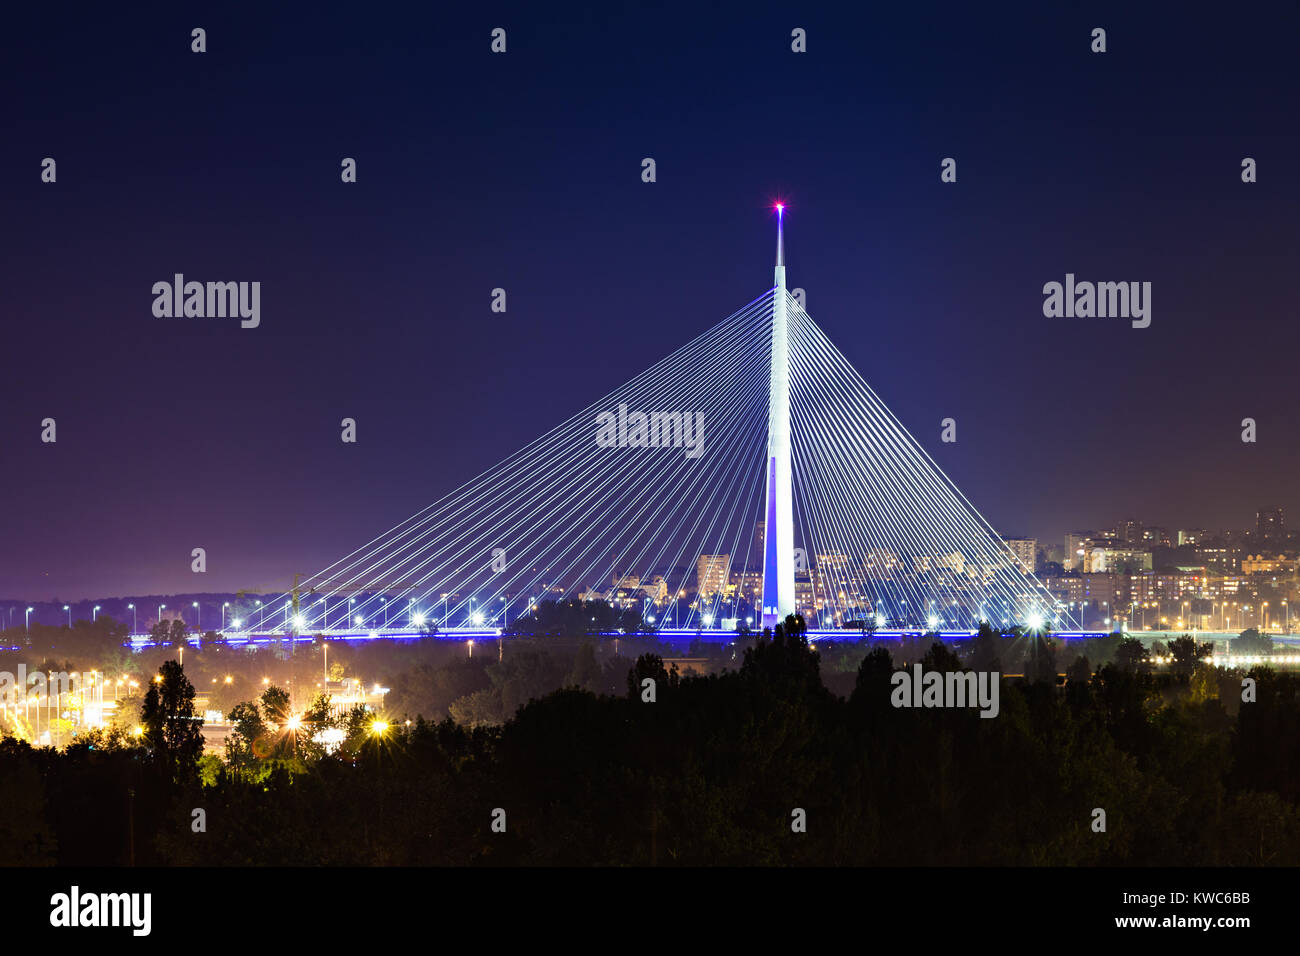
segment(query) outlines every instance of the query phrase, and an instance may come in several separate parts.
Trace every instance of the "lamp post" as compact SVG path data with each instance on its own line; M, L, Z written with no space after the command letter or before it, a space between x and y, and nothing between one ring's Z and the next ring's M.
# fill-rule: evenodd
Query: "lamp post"
M128 609L132 610L133 614L133 622L132 633L138 633L138 620L136 610L136 606L132 603L128 605Z
M34 608L30 606L26 608L25 617L25 629L29 634L30 628L29 624L30 620L30 614L33 612Z
M199 603L196 601L191 604L196 610L196 630L201 633L201 609Z
M92 623L96 623L98 611L102 608L97 605L92 608Z
M64 605L63 608L67 613L68 617L68 627L71 628L72 621L71 618L70 605Z
M160 604L158 607L158 612L157 619L159 624L161 624L161 611L166 608L166 604Z
M229 602L224 602L222 605L222 624L221 626L223 634L226 628L226 610L229 606Z

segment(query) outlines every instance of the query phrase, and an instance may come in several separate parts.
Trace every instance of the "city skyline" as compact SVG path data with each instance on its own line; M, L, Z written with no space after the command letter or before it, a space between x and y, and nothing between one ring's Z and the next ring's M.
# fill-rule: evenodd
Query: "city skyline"
M1300 541L1297 529L1285 528L1283 537L1260 537L1260 514L1275 511L1284 516L1285 509L1257 509L1255 525L1213 529L1190 523L1172 527L1153 523L1137 522L1130 517L1090 528L1077 527L1055 540L1039 536L1004 534L1004 540L1016 551L1015 542L1034 541L1038 565L1028 570L1041 574L1044 562L1060 561L1067 571L1083 571L1082 561L1073 566L1065 555L1071 538L1086 534L1098 539L1104 548L1108 540L1123 542L1122 525L1133 523L1148 531L1157 530L1167 535L1170 543L1163 545L1158 541L1148 541L1146 548L1179 548L1178 535L1190 531L1207 533L1209 538L1188 542L1188 546L1224 540L1224 535L1235 535L1234 546L1242 553L1300 552ZM112 593L63 594L13 593L0 594L0 605L27 602L87 605L98 600L110 600L173 594L232 594L237 590L260 594L283 594L290 582L270 582L266 588L222 588L197 578L197 587L167 589L163 588L135 589ZM733 569L745 573L762 572L758 556L754 555L749 563L737 561ZM570 583L575 587L598 587L601 582L574 579ZM658 574L674 569L666 565L652 569ZM761 541L761 532L756 528L755 539ZM1059 547L1061 558L1052 557ZM796 573L806 577L806 571Z

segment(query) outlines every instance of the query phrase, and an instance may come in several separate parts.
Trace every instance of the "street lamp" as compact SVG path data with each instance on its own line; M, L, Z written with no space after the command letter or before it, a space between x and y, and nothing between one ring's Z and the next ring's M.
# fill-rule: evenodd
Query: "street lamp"
M128 609L132 610L133 614L133 622L132 633L138 633L138 621L136 613L136 606L132 603L128 605Z
M226 609L229 605L229 602L224 602L222 605L222 632L224 633L226 626Z
M25 630L29 633L30 628L29 627L30 615L34 609L33 607L27 607L25 615Z
M161 624L161 611L166 608L166 604L160 604L158 607L158 623Z
M196 601L191 604L196 610L196 630L201 631L201 609L199 603Z
M97 622L97 614L101 607L97 605L92 608L92 623Z
M70 605L64 605L63 608L67 613L68 617L68 625L70 629L72 623L71 618Z

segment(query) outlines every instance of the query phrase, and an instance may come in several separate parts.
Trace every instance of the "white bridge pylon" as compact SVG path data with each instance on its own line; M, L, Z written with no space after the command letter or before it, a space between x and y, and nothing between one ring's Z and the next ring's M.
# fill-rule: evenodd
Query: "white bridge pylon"
M881 628L962 629L990 623L1073 626L1057 603L896 418L786 289L783 232L780 223L774 288L612 392L416 514L304 581L294 632L386 626L493 627L516 619L537 601L600 597L639 611L650 626L678 629L768 625L798 611L817 629L870 620Z
M797 611L795 587L790 390L789 331L783 233L784 204L777 204L778 230L773 299L773 313L770 352L769 414L768 419L764 553L763 560L761 623L764 628L771 627Z

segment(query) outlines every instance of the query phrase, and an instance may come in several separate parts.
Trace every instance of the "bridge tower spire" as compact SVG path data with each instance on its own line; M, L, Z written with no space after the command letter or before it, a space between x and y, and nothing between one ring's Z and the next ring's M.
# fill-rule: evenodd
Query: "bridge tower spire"
M789 343L787 317L787 299L783 235L784 204L777 202L778 228L772 327L766 501L764 528L764 552L761 623L764 628L773 626L795 611L794 562L790 419Z

